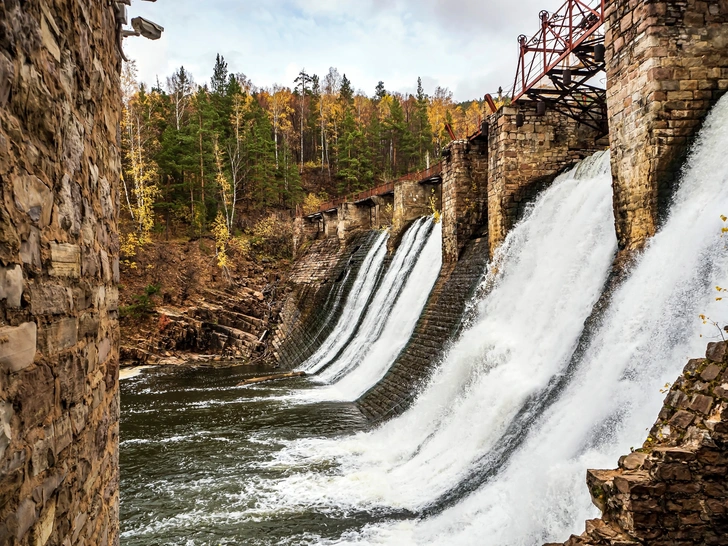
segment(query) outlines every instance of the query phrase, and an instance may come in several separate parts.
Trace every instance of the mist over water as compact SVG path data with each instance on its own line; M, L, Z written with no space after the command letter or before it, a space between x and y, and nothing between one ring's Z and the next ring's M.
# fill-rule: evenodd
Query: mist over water
M616 251L608 153L597 154L557 180L539 198L526 218L513 229L486 272L478 301L473 302L468 326L449 350L414 404L404 415L367 432L352 405L328 402L300 403L300 392L311 385L305 381L245 389L235 387L238 376L209 378L197 392L200 376L142 374L122 387L122 544L337 544L534 546L582 532L585 519L596 516L583 479L587 468L615 468L618 457L643 443L665 397L659 389L677 377L688 358L701 355L716 330L702 324L700 313L722 323L728 322L728 306L716 299L715 287L728 284L728 255L720 216L728 213L728 97L714 107L688 161L667 220L636 261L591 331L582 355L572 358L586 322L603 290ZM436 225L418 239L424 220L406 235L421 243L419 252L373 339L390 339L411 293L425 289L435 268L427 250L439 236ZM364 325L368 305L378 297L363 292L377 268L379 248L350 294L349 319L335 326L347 340L331 339L301 368L320 369L337 365L336 359L357 337L351 320ZM351 360L329 378L336 384L311 390L331 394L338 388L346 400L387 371L391 358L371 359L377 344L372 342L367 354Z

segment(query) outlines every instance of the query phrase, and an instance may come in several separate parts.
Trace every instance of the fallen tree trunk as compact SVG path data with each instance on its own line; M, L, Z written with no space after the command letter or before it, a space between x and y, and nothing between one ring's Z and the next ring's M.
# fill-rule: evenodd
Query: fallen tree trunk
M302 377L307 374L304 372L301 371L297 372L290 372L258 377L247 379L238 384L238 386L242 386L259 383L277 380L290 378L297 377Z

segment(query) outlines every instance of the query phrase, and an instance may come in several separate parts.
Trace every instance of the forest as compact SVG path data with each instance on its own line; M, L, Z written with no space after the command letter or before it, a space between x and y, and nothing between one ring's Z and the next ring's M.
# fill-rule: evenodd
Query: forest
M122 126L122 208L123 254L134 255L134 248L149 242L154 236L173 237L214 235L222 250L231 238L253 229L272 213L290 218L295 211L310 211L329 198L362 190L426 167L437 161L444 146L452 140L448 126L458 139L476 131L485 108L482 99L457 104L448 88L437 87L431 95L426 94L419 78L415 95L389 92L381 80L371 96L355 89L348 77L332 67L323 77L301 70L290 86L257 87L246 75L230 71L223 56L217 55L211 80L200 85L184 67L150 87L138 81L134 61L126 63L122 76L124 103ZM267 229L276 229L268 220Z

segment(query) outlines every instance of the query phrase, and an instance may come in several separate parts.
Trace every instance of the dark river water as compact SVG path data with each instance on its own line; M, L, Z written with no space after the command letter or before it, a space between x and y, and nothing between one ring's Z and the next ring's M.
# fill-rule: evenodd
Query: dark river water
M288 389L310 387L306 379L299 379L242 387L236 386L245 378L262 374L262 370L237 367L218 369L161 368L145 370L138 376L121 381L120 465L121 469L121 544L125 546L189 545L298 545L336 542L344 533L381 520L383 515L312 508L281 512L256 496L256 483L274 483L293 470L276 462L274 457L286 442L307 437L329 437L353 433L364 428L364 420L352 404L340 403L296 404L281 399ZM306 469L311 472L336 472L318 463L319 467Z

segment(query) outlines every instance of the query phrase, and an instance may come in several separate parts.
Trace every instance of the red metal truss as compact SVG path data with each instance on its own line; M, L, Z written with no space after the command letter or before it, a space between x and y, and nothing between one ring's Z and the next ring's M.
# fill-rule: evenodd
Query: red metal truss
M551 15L545 11L540 12L541 27L538 33L530 39L523 35L519 37L520 53L518 67L513 89L512 101L516 101L547 76L559 65L568 59L569 55L596 33L603 25L606 0L567 0L561 8Z

